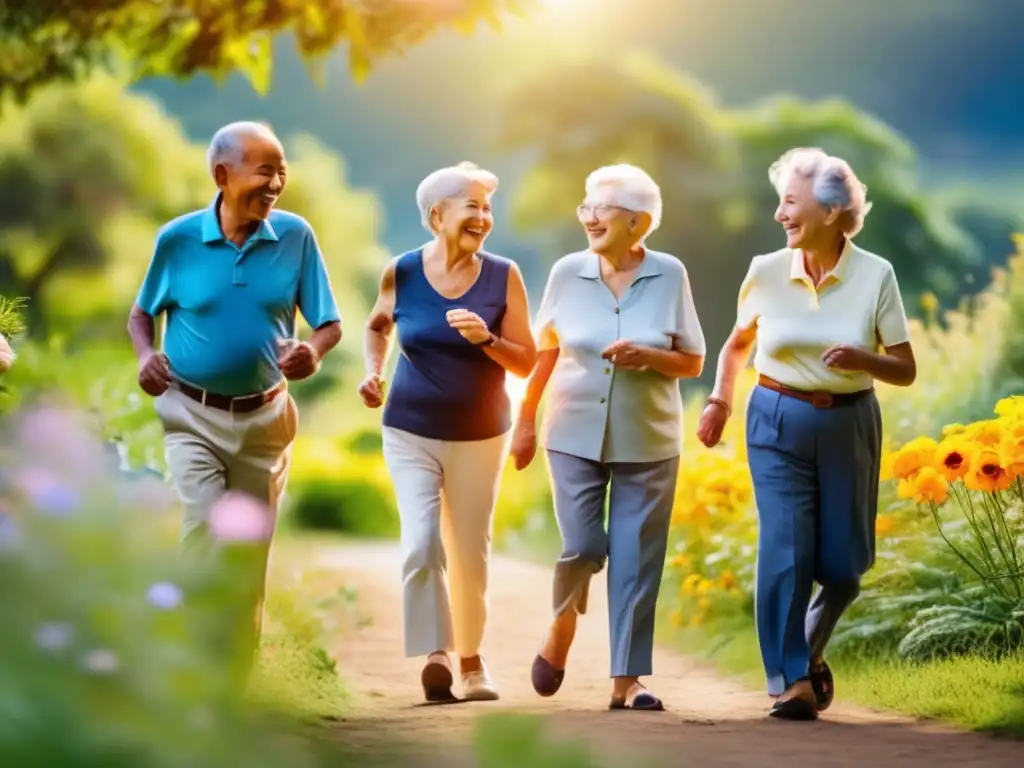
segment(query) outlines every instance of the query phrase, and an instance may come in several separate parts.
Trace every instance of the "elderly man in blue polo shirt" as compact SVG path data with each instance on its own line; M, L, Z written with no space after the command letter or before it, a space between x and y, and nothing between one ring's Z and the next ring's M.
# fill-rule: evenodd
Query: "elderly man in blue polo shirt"
M211 552L210 511L229 490L250 495L266 505L270 516L246 586L255 614L246 613L240 657L250 664L259 639L267 559L277 506L286 482L290 449L298 427L298 413L285 381L306 379L318 370L321 360L341 339L341 321L321 252L311 226L299 216L273 208L288 178L283 147L271 130L262 124L243 122L227 125L213 136L207 162L219 192L209 207L174 219L160 230L149 267L130 316L129 331L139 362L139 386L152 397L164 427L167 463L183 505L182 546L190 556ZM295 339L296 308L314 330L308 342ZM155 345L155 319L163 313L167 319L162 352Z

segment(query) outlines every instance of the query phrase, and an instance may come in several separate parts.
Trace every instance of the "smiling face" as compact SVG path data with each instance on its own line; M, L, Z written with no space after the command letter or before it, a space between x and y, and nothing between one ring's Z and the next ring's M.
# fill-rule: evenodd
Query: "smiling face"
M265 220L270 214L285 186L287 177L287 169L283 148L277 140L269 136L248 135L241 138L242 146L241 161L234 163L217 165L214 172L217 185L223 195L224 205L228 207L240 222L253 222Z
M491 231L494 223L491 204L491 195L485 185L479 182L470 182L463 196L448 199L434 209L431 214L435 231L449 242L455 244L462 253L475 253L482 249L484 241Z
M577 213L586 233L590 249L598 254L626 252L638 243L649 224L645 223L646 214L628 210L619 205L615 187L606 184L592 191L578 208Z
M815 199L813 191L813 180L798 173L792 173L781 192L779 205L774 218L783 226L787 241L787 247L795 249L812 249L821 245L834 243L839 233L837 222L839 211L826 209Z

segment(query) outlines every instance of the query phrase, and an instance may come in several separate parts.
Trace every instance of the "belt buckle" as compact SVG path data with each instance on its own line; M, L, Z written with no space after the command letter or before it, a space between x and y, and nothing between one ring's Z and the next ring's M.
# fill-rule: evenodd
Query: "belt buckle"
M816 391L811 394L811 402L814 407L819 409L830 408L834 403L834 397L832 393L820 391Z

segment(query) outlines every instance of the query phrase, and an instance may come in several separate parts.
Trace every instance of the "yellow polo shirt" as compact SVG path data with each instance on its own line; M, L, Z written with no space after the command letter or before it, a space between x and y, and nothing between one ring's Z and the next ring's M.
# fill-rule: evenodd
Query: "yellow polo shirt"
M834 344L846 344L874 351L910 341L907 319L892 265L886 260L847 241L839 260L816 288L806 271L802 251L788 248L754 257L739 293L737 325L744 330L756 326L756 348L754 363L757 372L794 389L840 393L859 391L873 387L873 378L866 373L848 372L828 368L822 360L823 353Z

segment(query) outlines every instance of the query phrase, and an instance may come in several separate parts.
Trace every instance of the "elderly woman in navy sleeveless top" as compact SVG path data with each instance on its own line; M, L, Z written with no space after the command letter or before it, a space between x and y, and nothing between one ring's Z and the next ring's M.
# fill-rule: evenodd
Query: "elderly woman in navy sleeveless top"
M526 389L511 448L519 470L531 462L537 446L534 423L539 401L550 380L551 391L541 436L546 452L563 549L554 571L553 598L554 620L532 667L533 688L542 696L554 695L561 685L579 614L586 613L590 578L608 563L608 600L611 643L612 709L663 710L663 704L638 679L651 674L656 603L663 571L682 444L680 380L701 374L706 345L685 268L678 258L646 248L644 239L660 225L662 205L659 187L643 170L629 165L600 168L586 180L586 199L577 209L590 249L563 257L552 268L535 324L540 357ZM605 498L609 499L607 533L605 527Z
M468 163L430 173L415 193L423 224L434 237L428 244L395 258L384 270L378 297L366 327L364 347L367 376L358 390L366 406L376 408L385 402L382 372L394 327L401 353L383 412L383 448L399 506L403 555L405 652L408 657L427 656L421 679L427 701L452 700L453 672L448 652L457 653L464 699L495 700L499 694L480 653L487 616L488 567L492 519L502 466L507 457L511 419L505 372L524 378L530 374L536 358L525 285L515 263L480 250L493 225L491 198L498 185L497 177Z

